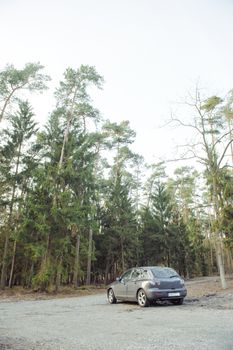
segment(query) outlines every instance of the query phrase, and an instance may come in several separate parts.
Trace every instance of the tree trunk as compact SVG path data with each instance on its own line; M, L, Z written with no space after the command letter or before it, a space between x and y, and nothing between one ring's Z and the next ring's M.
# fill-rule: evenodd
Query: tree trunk
M57 268L56 279L56 292L60 289L61 281L61 275L62 277L61 271L63 258L61 257L60 256Z
M232 128L231 121L228 119L229 136L230 142L233 138L232 131ZM233 144L231 141L230 145L231 149L231 159L233 165Z
M72 116L69 112L68 114L67 121L67 125L64 136L63 141L60 157L59 162L59 171L62 167L63 161L64 160L64 156L65 146L68 140L70 126L72 118Z
M216 258L219 272L220 276L221 284L222 288L225 289L227 288L227 283L226 283L224 267L223 260L223 251L221 243L221 235L219 232L215 232L217 240L216 245ZM217 187L216 174L212 174L213 186L213 197L214 201L215 217L215 218L218 223L220 213L219 212L219 205L218 198Z
M12 283L13 275L14 271L15 259L17 244L17 243L15 239L13 249L13 253L11 267L9 282L9 286L10 288L12 287Z
M32 283L32 280L34 272L34 262L32 262L29 275L27 279L27 286L28 288L31 287Z
M92 252L92 247L93 233L92 228L90 228L89 233L89 243L88 252L87 269L87 273L86 284L89 285L90 285L91 281L91 268Z
M124 253L124 248L123 239L121 235L120 239L121 245L121 256L122 270L123 272L125 270L125 266Z
M228 268L229 273L231 273L233 270L233 261L232 256L230 251L228 249L227 254Z
M110 268L110 258L111 257L107 256L106 266L105 268L104 283L106 286L108 283L108 276Z
M217 242L216 245L216 251L218 267L221 281L222 288L225 289L227 288L227 285L225 277L224 264L223 262L222 251L221 243L219 242Z
M71 106L69 111L67 113L67 125L65 131L64 137L63 139L63 143L60 156L59 165L58 164L59 171L62 167L62 165L64 158L64 156L65 146L68 140L70 127L72 122L73 116L74 105L77 93L78 88L76 86L74 93Z
M44 257L44 262L46 263L50 254L50 234L48 233L46 245L46 249Z
M75 258L74 269L74 273L73 282L75 287L77 287L79 284L79 268L80 252L80 236L77 232L76 241Z
M6 284L6 273L7 257L9 241L9 234L7 231L6 235L4 247L2 263L1 280L1 289L4 289Z

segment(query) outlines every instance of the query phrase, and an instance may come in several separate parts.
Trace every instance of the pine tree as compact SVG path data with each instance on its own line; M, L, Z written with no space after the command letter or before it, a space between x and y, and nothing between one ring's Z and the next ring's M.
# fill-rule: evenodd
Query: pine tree
M33 119L33 112L28 102L19 102L19 111L15 114L10 116L9 128L3 131L3 134L6 141L1 150L2 168L3 166L4 171L3 175L7 176L7 180L3 178L3 182L8 183L2 200L5 202L6 210L5 240L2 261L1 282L1 287L4 288L7 280L7 272L8 252L9 240L15 229L15 216L20 212L23 200L25 184L28 180L25 176L26 159L28 154L28 142L36 134L36 124ZM14 243L12 263L9 284L12 285L12 278L14 267L14 263L17 239L15 237Z

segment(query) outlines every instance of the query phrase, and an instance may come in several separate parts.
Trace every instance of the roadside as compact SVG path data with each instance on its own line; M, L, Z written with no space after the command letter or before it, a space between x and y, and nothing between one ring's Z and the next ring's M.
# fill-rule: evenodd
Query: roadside
M193 279L186 282L188 293L187 297L185 300L185 304L191 304L194 306L199 306L209 308L220 309L233 310L233 276L227 276L227 280L228 288L224 290L221 287L220 281L218 275L213 277L206 277Z
M45 300L74 297L78 297L104 293L106 289L104 286L94 286L83 286L78 288L68 287L61 287L58 292L41 292L35 291L31 289L25 289L21 287L7 288L0 290L0 302L5 301L5 302L10 301L33 300Z

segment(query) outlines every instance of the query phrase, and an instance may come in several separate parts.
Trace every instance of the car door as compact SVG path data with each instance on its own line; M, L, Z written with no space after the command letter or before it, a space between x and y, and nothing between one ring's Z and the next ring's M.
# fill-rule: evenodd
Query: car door
M127 299L132 300L136 300L136 295L138 288L138 284L141 273L140 269L133 269L132 273L129 280L127 282L127 286L126 284L127 290Z
M132 274L132 269L128 270L120 277L118 282L116 286L115 284L114 291L116 298L123 299L121 300L127 299L127 291L128 281L130 280L131 272Z

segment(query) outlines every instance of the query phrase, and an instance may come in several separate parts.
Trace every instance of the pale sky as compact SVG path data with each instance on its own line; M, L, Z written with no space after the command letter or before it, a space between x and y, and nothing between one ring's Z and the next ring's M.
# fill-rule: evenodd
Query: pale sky
M170 130L157 128L169 118L170 112L187 93L195 88L197 81L206 89L206 95L217 94L223 95L233 87L232 59L233 55L233 0L82 0L0 0L0 23L1 43L0 70L9 62L20 68L27 62L39 62L45 66L45 72L52 77L51 91L32 99L38 120L45 121L47 115L53 108L52 94L54 88L62 78L63 73L67 67L77 68L82 64L94 65L99 73L105 77L104 90L94 93L94 103L100 110L105 118L115 121L128 120L137 134L134 150L142 155L150 162L157 162L160 158L169 157L174 151L174 145L184 136L184 131Z

